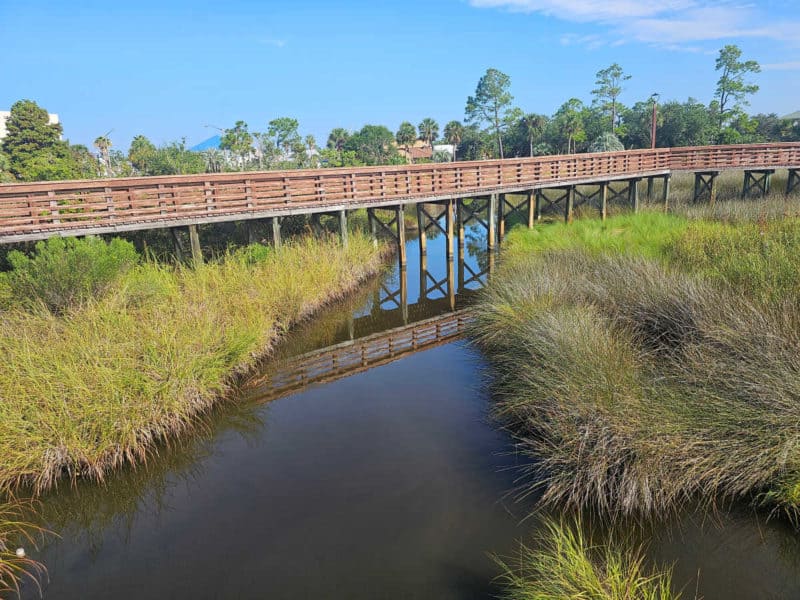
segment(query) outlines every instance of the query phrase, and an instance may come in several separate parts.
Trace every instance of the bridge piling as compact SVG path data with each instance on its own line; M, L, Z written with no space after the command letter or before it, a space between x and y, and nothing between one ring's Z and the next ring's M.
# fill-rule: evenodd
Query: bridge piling
M607 217L607 213L608 191L609 186L608 182L603 182L600 184L599 199L599 208L601 220L605 221Z
M530 230L534 225L535 215L535 211L534 190L530 190L527 194L527 199L526 203L527 211L527 226Z
M416 206L418 230L418 238L420 253L421 256L425 256L427 252L427 228L426 213L424 207L424 203L417 203Z
M465 230L464 207L464 198L459 198L456 203L457 219L457 231L459 252L463 255L465 243Z
M403 204L396 207L397 235L397 240L398 252L401 269L405 269L407 262L405 242L406 242L405 227L405 213Z
M280 221L280 217L273 217L269 220L271 220L273 245L276 250L281 247L281 236Z
M507 214L505 209L506 201L506 194L502 193L498 195L498 241L501 242L505 236L505 229Z
M176 259L180 262L183 262L186 253L184 248L183 241L180 236L179 228L174 228L173 226L170 230L174 245Z
M640 179L635 178L628 181L629 185L628 191L629 193L629 202L632 209L634 213L638 213L640 206L639 189L639 185Z
M535 189L534 220L537 223L541 221L542 211L542 201L543 191L540 189Z
M198 265L203 263L203 257L200 242L198 227L197 225L190 225L188 226L190 240L191 252L193 262Z
M664 175L663 182L662 195L662 199L664 206L664 211L667 212L668 208L670 189L671 179L671 175Z
M569 224L572 223L573 219L574 202L575 196L576 186L568 186L565 191L565 204L564 217L565 223Z
M346 249L348 245L348 235L347 214L347 210L340 210L338 215L339 219L339 228L341 244Z
M487 235L488 248L491 253L496 249L497 215L497 210L498 198L497 194L491 194L489 198L488 214Z
M788 174L787 181L786 194L787 196L791 194L796 190L800 189L800 170L796 169L789 169Z
M708 200L709 204L714 204L716 199L717 190L716 181L720 171L704 171L695 173L695 180L693 201L696 203L702 200Z
M775 171L773 170L745 170L741 198L745 199L749 197L763 197L769 194L771 181L771 177Z
M454 221L454 200L449 200L445 202L446 216L446 257L448 261L452 261L454 254L454 250L453 246L454 242L454 230L455 226Z

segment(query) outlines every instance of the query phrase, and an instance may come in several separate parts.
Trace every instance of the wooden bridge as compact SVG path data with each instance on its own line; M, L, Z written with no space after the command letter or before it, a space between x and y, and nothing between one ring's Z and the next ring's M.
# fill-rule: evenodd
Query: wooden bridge
M414 353L449 343L460 337L471 318L471 312L465 309L345 342L297 356L281 363L265 374L247 382L243 390L245 399L270 401L299 391L313 384L326 383L365 371L375 367L387 364Z
M456 227L462 235L464 219L485 219L489 248L494 247L497 235L502 235L506 215L517 210L532 226L548 199L541 191L553 187L561 190L565 219L571 220L574 205L588 198L576 190L577 186L598 185L591 197L604 216L607 200L623 198L636 210L639 202L638 181L648 179L648 192L652 194L654 180L663 179L663 200L668 199L670 175L676 172L695 172L695 200L714 200L716 176L722 171L735 169L745 171L744 193L767 193L771 175L777 169L789 169L787 193L800 188L800 143L677 148L415 165L126 178L8 184L0 185L0 244L27 242L55 236L76 236L117 233L160 228L189 227L194 257L200 257L198 224L271 218L274 243L280 244L280 219L290 215L312 215L312 223L322 213L339 215L342 238L346 242L347 210L367 208L373 234L382 231L396 238L404 265L404 210L407 205L417 205L424 245L424 232L435 221L426 217L423 205L429 202L446 205L446 233L450 242ZM522 193L526 199L515 205L505 195ZM477 199L480 210L463 205L464 198ZM622 190L609 185L613 182L626 182Z

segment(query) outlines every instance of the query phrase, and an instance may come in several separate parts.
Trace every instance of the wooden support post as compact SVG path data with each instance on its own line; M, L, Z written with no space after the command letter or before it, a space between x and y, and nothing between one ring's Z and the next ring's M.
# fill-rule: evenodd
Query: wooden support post
M572 223L573 219L573 214L575 191L575 186L570 186L566 188L565 205L565 209L564 216L566 224Z
M417 203L416 206L418 230L418 237L420 253L423 257L427 252L427 217L425 212L423 203Z
M275 249L279 249L281 246L281 238L280 221L280 217L272 217L271 220L273 245Z
M180 236L179 228L174 227L170 229L172 236L174 244L175 249L175 253L177 260L182 262L184 260L185 252L183 242Z
M708 199L710 205L715 203L717 190L716 181L719 171L709 171L707 172L695 172L694 202L698 202L701 200Z
M539 222L541 220L542 212L542 201L543 191L540 189L535 189L535 197L534 220L535 222Z
M533 228L535 216L535 207L534 198L535 192L532 190L528 192L527 199L527 225L529 229Z
M255 229L255 221L252 219L250 219L245 222L246 233L247 235L247 244L253 244L257 242L257 237Z
M404 325L408 323L408 296L407 273L405 262L402 262L399 274L400 280L400 307ZM402 211L402 207L398 210ZM403 256L405 256L405 252L403 252ZM403 232L403 238L405 237Z
M639 213L640 204L638 187L639 181L638 179L629 180L629 196L630 204L634 213Z
M608 182L602 182L600 185L600 190L599 192L600 196L599 201L600 199L600 212L601 220L605 221L607 217L608 186Z
M200 242L198 227L197 225L189 225L188 229L189 231L190 242L192 258L195 264L203 264L203 257Z
M668 209L670 189L671 175L668 174L664 176L663 182L662 197L665 213Z
M654 186L654 177L647 177L647 187L646 198L648 202L651 202L653 198Z
M428 279L427 260L427 255L421 253L420 256L419 289L419 296L420 300L426 300L427 298Z
M323 230L319 213L312 213L310 216L310 221L312 230L315 236L320 237L322 236Z
M743 186L741 196L742 199L753 196L763 197L769 194L771 182L771 177L775 170L745 170Z
M505 216L506 194L498 194L498 241L502 242L502 241L505 236L505 224L506 214Z
M374 213L374 209L368 207L367 211L370 234L373 242L373 246L377 247L378 243L377 234L377 218Z
M399 204L396 209L397 231L397 239L398 253L401 269L405 269L407 262L405 242L406 242L404 212L404 206Z
M464 211L463 198L458 199L456 204L457 216L457 230L459 251L463 256L463 252L465 244L465 234Z
M465 247L462 245L459 246L458 261L458 290L463 291L465 284L465 262L466 258L465 251Z
M787 179L786 196L790 195L796 190L800 190L800 170L796 169L789 169Z
M339 210L339 224L341 244L345 249L348 245L348 237L347 214L347 210Z
M454 258L451 254L447 261L447 287L450 311L455 310L455 302L456 292L455 279Z
M446 256L447 260L452 262L454 255L454 251L453 247L454 241L454 231L455 227L454 218L454 200L447 200L445 204L446 214Z
M497 194L491 194L489 198L487 229L488 229L487 234L488 248L490 252L494 251L496 247L497 216Z

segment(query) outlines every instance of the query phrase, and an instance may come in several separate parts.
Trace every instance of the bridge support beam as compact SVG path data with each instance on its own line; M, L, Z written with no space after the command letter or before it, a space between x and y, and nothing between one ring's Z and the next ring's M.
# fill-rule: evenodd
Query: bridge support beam
M382 209L386 212L392 211L393 217L386 222L376 210L371 208L367 209L368 217L373 235L377 236L378 230L389 237L396 243L399 262L401 269L405 269L407 262L405 243L406 241L404 216L405 217L404 205L399 205L393 209L390 208Z
M575 194L576 186L568 186L565 191L565 200L564 219L566 224L572 223L573 217Z
M281 236L280 221L280 217L271 217L272 237L273 245L275 249L279 249L281 246Z
M608 191L609 187L608 182L603 182L600 184L599 197L599 209L601 220L605 222L607 216Z
M418 230L418 238L420 253L421 256L426 256L427 252L427 230L428 222L427 220L428 216L423 203L420 202L416 204Z
M498 200L497 194L492 194L489 198L487 232L488 248L490 252L494 251L496 247L497 218Z
M664 176L663 183L662 196L662 200L664 204L664 211L667 212L668 208L670 189L671 179L671 175L668 174Z
M170 230L173 240L175 252L176 259L180 262L182 262L186 253L185 252L183 241L180 236L179 228L172 227Z
M455 203L452 199L445 202L445 209L446 213L445 218L446 223L445 227L446 243L446 257L449 262L452 262L454 255L454 247L455 213Z
M529 229L533 228L535 219L535 204L534 197L536 191L532 190L527 193L527 226Z
M629 197L629 203L631 208L634 213L638 213L640 207L639 186L640 179L632 179L628 181L629 185L628 189Z
M201 249L199 233L197 225L188 225L192 258L192 259L195 264L202 264L203 260L202 249Z
M772 174L773 176L775 170L744 170L744 179L741 197L743 199L750 197L763 197L769 194Z
M465 211L464 200L463 198L459 198L456 205L457 221L457 230L459 254L463 259L465 244Z
M535 190L534 207L534 222L541 222L542 210L543 192L540 188Z
M322 237L323 229L320 217L320 213L312 213L310 216L310 221L311 227L313 234L317 237Z
M786 195L792 194L795 190L800 190L800 169L789 169L788 174L786 191Z
M720 171L708 171L704 172L695 172L695 180L693 200L695 203L704 200L708 200L709 204L714 204L716 200L717 188L716 181Z
M531 199L533 190L523 197L522 201L513 202L507 194L500 194L499 203L499 240L501 241L505 236L507 221L513 214L517 213L523 221L527 223L529 228L533 226L533 213Z
M348 235L347 210L340 210L338 215L339 219L339 228L341 244L346 249L348 245Z
M506 193L498 194L498 241L501 243L505 236L505 232L506 218L507 216L505 208L506 208Z

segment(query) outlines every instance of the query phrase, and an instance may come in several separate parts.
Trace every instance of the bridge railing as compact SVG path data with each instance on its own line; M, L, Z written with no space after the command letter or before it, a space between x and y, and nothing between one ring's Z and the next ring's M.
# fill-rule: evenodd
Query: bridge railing
M498 160L353 168L231 173L85 180L0 185L0 237L74 230L147 228L147 223L228 220L266 212L343 207L409 201L425 198L465 196L500 190L522 189L595 180L654 175L677 170L695 171L734 168L800 167L800 143L641 150Z

